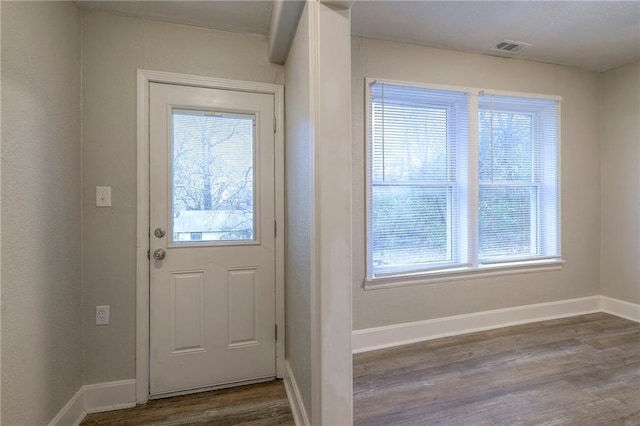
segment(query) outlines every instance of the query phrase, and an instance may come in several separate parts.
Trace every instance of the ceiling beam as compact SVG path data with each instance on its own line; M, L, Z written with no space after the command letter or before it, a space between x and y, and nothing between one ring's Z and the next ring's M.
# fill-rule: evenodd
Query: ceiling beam
M268 37L268 52L270 62L278 64L284 64L288 55L292 42L296 32L299 20L305 5L305 0L274 0Z
M338 9L351 9L356 0L320 0L321 3L333 8Z

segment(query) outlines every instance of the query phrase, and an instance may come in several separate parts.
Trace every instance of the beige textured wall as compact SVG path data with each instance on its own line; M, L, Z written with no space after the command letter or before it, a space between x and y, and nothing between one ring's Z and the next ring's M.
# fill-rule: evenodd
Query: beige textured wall
M565 67L514 59L506 59L369 39L352 37L353 153L353 230L354 252L353 287L353 329L359 329L508 307L588 296L599 294L600 210L599 76L595 73ZM506 276L488 279L466 280L399 288L363 291L362 284L365 275L364 98L364 76L399 80L555 95L563 96L561 121L562 155L562 244L563 256L567 263L562 271Z
M93 11L82 11L83 151L83 225L84 341L85 384L135 378L135 323L136 171L136 72L138 68L261 82L283 84L283 66L269 64L267 57L267 40L262 38L119 16ZM95 208L95 186L112 185L112 208ZM111 306L111 326L95 327L95 305Z
M603 295L633 303L640 304L640 62L636 62L601 74L601 101L600 118L602 193L601 213L602 217L601 234L602 241L600 270L601 291Z
M315 192L314 173L314 145L310 99L311 94L310 65L309 11L307 5L300 19L295 37L285 65L286 96L285 101L286 129L285 157L286 161L286 247L285 251L286 265L285 283L286 287L286 356L298 386L307 415L311 417L311 300L313 241L313 196Z
M82 353L80 254L80 12L71 2L3 2L1 27L2 143L2 233L1 237L2 267L2 425L47 425L82 385Z

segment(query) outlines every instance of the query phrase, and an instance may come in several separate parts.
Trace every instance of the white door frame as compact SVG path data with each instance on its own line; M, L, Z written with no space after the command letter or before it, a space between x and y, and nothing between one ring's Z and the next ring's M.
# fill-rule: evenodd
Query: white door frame
M285 374L284 263L284 168L283 109L283 86L264 83L240 81L138 69L137 74L137 208L136 245L136 401L141 404L149 400L149 288L150 282L148 253L149 247L149 155L150 151L149 130L149 84L152 82L270 94L274 95L275 131L275 215L278 226L277 232L275 258L276 322L278 333L276 344L276 376L282 379Z

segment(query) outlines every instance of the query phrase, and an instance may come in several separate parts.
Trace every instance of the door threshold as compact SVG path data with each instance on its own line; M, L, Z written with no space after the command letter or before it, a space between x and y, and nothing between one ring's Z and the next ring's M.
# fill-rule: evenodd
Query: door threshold
M249 385L267 382L276 380L276 376L269 376L267 377L240 381L196 388L163 393L153 395L149 395L149 400L152 400L180 396L197 393L205 392Z

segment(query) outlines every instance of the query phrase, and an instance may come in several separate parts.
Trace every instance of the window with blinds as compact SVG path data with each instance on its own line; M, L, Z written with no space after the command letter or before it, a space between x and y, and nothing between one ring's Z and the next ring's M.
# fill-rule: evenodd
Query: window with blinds
M370 131L369 192L369 209L370 231L369 236L370 266L376 277L410 271L414 272L457 266L467 261L461 246L463 234L461 227L466 223L466 201L463 197L467 171L468 111L468 94L457 92L378 83L371 85L369 112Z
M559 257L558 167L557 120L558 114L557 101L551 100L489 95L480 95L478 102L479 111L478 126L478 174L479 186L478 225L478 256L481 263L490 263Z
M558 129L559 100L485 94L481 91L440 89L406 84L368 81L367 128L367 276L371 279L424 273L470 271L513 263L559 259L560 253L559 208ZM477 121L468 117L477 115ZM474 161L468 161L472 152Z

